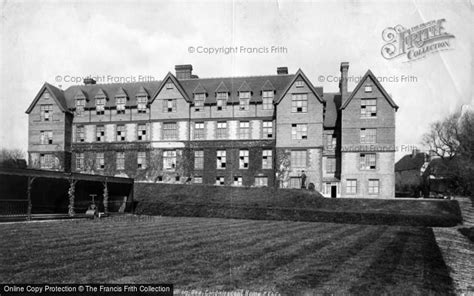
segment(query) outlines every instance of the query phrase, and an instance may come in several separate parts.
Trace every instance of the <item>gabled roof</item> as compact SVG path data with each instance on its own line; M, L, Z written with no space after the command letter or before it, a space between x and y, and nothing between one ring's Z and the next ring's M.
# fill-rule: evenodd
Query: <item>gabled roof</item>
M74 98L75 99L85 99L87 100L88 98L86 94L83 90L79 89L78 90L75 95Z
M272 83L268 80L266 80L262 87L261 86L260 90L265 91L275 90L275 88Z
M204 94L208 92L206 90L201 84L200 82L194 89L193 92L193 94L201 94L205 93Z
M422 153L420 152L415 155L411 154L406 155L401 158L395 165L395 171L400 171L415 170L419 171L422 167L426 160L428 156L426 153Z
M218 87L217 87L215 91L216 93L221 92L229 92L229 89L228 89L223 81L221 81L221 82Z
M140 86L139 90L138 91L135 96L149 96L149 94L143 86Z
M120 86L118 90L115 94L115 97L124 97L124 96L128 98L128 95L125 90L121 87Z
M238 92L248 92L252 91L252 90L249 86L246 81L244 81L238 90Z
M287 86L276 102L278 104L281 100L286 94L294 83L298 80L301 79L305 82L316 97L322 104L323 102L323 101L321 97L318 93L318 92L306 76L301 69L298 69L293 78L293 79Z
M379 89L390 104L396 110L398 110L398 105L395 104L395 103L390 96L382 86L376 77L371 71L370 68L365 74L361 80L359 82L349 97L343 104L340 109L345 109L354 96L362 86L364 84L368 77L372 80L378 89Z
M100 88L97 93L96 93L94 97L97 98L108 98L107 94L105 92L102 88Z
M35 98L26 111L28 115L32 110L44 92L45 91L47 90L58 106L62 112L66 112L71 113L68 109L67 103L63 91L50 84L46 82L45 82L38 93Z
M157 90L152 97L150 103L152 103L161 91L168 81L169 80L173 81L172 82L187 102L192 102L190 98L180 83L176 78L171 72L167 72L169 73L165 76Z

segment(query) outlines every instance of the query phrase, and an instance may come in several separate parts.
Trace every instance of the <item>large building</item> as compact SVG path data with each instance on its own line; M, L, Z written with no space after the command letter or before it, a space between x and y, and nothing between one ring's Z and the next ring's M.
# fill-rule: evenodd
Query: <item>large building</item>
M138 181L177 183L196 183L243 186L273 186L283 188L301 188L302 174L306 175L306 185L313 183L316 189L326 196L339 197L394 197L395 114L398 107L369 69L351 93L347 88L348 62L340 65L341 74L340 91L336 93L324 93L323 88L314 86L301 69L290 75L286 67L277 68L277 75L215 78L200 78L193 74L191 65L175 66L176 74L169 73L160 81L112 84L96 84L93 79L84 79L84 85L71 86L64 91L46 82L42 87L26 112L29 116L29 166L35 168L131 177Z

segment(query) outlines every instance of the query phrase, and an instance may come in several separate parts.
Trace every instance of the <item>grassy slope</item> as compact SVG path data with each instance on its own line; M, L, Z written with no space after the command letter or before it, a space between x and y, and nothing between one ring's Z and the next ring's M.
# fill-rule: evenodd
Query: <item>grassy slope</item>
M456 201L397 200L365 199L333 199L323 198L319 193L299 190L276 190L272 188L243 188L233 187L176 185L172 184L135 184L135 199L139 201L135 213L153 215L178 216L213 217L306 221L399 225L434 226L453 226L460 223L460 210Z
M1 225L2 241L0 245L0 282L9 283L31 282L36 283L47 282L66 283L70 282L163 283L174 283L178 289L246 290L255 291L279 291L286 295L311 294L324 292L365 294L369 292L379 294L384 291L394 295L437 292L444 295L452 293L452 284L430 228L398 227L276 221L157 217L140 217L111 218L95 221L77 220L73 221Z

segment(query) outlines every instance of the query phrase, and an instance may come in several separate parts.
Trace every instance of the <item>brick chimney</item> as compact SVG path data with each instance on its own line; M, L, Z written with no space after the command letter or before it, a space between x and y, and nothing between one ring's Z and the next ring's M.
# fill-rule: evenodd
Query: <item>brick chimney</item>
M176 78L179 79L189 79L193 78L192 72L193 68L191 64L187 64L183 65L177 65L175 66Z
M288 73L288 67L278 67L277 70L277 74L280 75L287 75Z
M93 79L93 78L87 77L89 78L84 78L83 81L84 84L87 85L91 85L96 84L96 80Z
M342 62L340 66L341 78L339 84L339 85L342 101L343 104L348 97L348 86L347 88L348 80L348 75L349 63L347 62Z

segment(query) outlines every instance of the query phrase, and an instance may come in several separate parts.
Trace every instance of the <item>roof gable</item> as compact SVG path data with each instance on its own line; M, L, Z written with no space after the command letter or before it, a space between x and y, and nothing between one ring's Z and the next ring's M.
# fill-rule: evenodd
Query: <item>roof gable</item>
M398 110L398 105L394 102L390 96L382 86L376 77L372 72L370 68L365 74L361 80L359 82L349 97L343 104L340 109L345 109L349 103L368 78L369 78L373 81L375 85L381 92L384 96L385 98L395 110Z
M193 94L201 94L205 93L204 94L208 92L206 90L201 84L200 82L195 88L193 91Z
M250 87L246 81L244 81L238 90L238 92L248 92L252 91Z
M278 104L287 93L293 84L298 80L303 80L308 86L313 93L320 102L323 103L323 101L321 97L318 92L306 76L301 69L298 69L298 70L295 74L294 78L291 81L287 86L276 102Z
M222 80L218 86L215 91L216 93L221 92L229 92L229 89L228 89L223 81Z
M107 94L105 92L102 88L100 88L94 97L97 98L108 98Z
M85 99L87 100L88 98L86 94L85 94L83 90L79 89L74 96L74 99Z
M48 91L48 92L55 101L58 106L62 112L65 112L70 113L70 111L68 110L66 102L63 91L46 82L44 84L38 93L35 98L26 111L27 114L29 114L35 106L38 101L46 90Z
M191 101L188 95L174 75L170 72L167 72L169 73L165 76L157 90L153 95L150 103L154 103L153 102L166 84L170 80L176 87L185 100L189 103Z
M263 85L260 90L265 91L272 91L276 90L272 83L268 80L267 79Z
M116 91L115 97L127 97L128 99L128 95L125 90L121 87L120 87L117 92Z
M136 92L136 96L146 96L148 97L149 95L145 88L142 86L141 85L137 93Z

